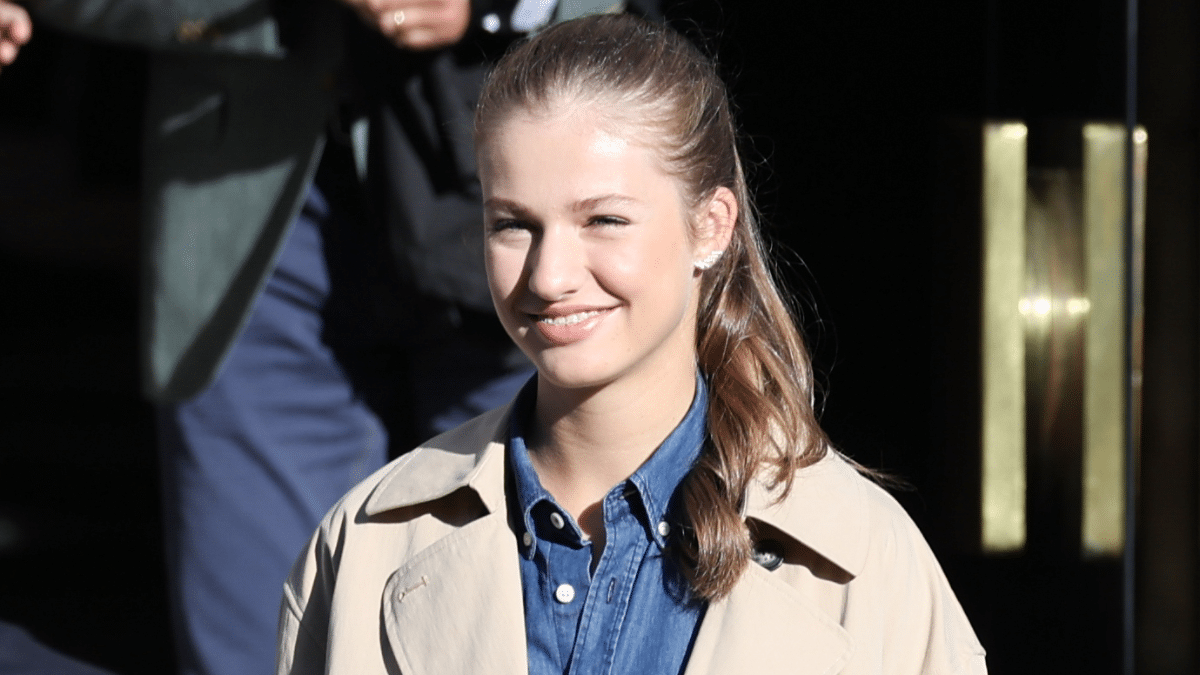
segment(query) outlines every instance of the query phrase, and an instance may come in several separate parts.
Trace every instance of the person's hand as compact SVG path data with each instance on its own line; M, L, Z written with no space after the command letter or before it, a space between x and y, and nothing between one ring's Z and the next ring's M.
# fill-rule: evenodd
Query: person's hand
M430 50L453 45L463 38L469 24L471 10L469 0L342 0L353 8L366 24L378 30L398 47L415 51Z
M16 58L21 46L27 43L32 34L32 23L29 15L23 7L4 0L0 0L0 67L10 65Z

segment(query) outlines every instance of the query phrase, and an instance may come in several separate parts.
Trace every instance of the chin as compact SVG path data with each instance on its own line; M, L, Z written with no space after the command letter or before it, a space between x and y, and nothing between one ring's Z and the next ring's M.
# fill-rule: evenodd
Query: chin
M541 379L554 386L566 389L591 389L601 387L618 379L618 374L611 369L597 364L588 364L585 359L572 358L568 355L564 358L546 358L533 358Z

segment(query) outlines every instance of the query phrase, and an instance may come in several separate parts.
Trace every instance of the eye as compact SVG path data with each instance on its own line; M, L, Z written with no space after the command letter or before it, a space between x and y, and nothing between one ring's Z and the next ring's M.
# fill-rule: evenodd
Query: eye
M608 215L598 215L592 217L588 220L589 225L610 226L620 226L630 224L629 220L618 216Z
M498 218L491 221L489 225L489 230L498 233L508 231L512 231L529 230L531 227L529 223L518 219L506 218Z

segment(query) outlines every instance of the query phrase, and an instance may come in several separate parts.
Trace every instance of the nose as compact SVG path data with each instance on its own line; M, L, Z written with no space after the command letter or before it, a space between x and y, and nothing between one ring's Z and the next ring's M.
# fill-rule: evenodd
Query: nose
M570 228L560 228L548 227L542 232L528 258L528 286L531 292L541 299L550 302L561 300L578 291L587 275L586 257L582 243Z

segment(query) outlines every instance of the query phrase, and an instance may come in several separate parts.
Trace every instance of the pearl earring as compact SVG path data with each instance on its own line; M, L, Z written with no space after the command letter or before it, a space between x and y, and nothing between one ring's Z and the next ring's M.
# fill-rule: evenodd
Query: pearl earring
M698 269L703 271L710 268L719 260L723 253L722 249L712 252L701 260L694 262L694 266Z

